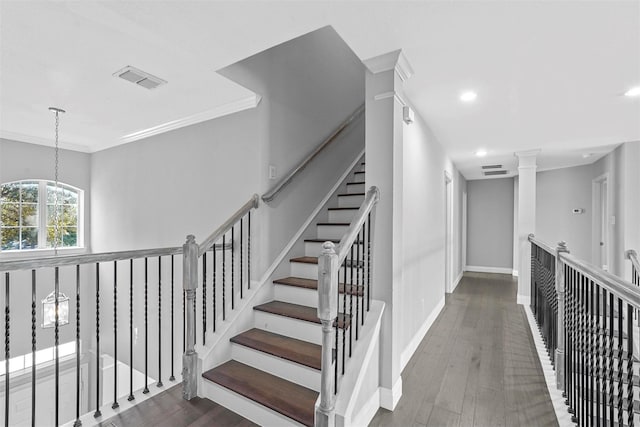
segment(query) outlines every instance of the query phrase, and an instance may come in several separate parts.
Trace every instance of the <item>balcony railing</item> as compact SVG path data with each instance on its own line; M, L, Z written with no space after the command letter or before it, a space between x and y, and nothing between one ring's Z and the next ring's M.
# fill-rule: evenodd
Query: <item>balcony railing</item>
M634 374L638 360L634 345L638 330L634 321L636 312L640 307L640 290L637 286L570 255L565 245L561 243L556 250L530 235L529 239L532 245L532 309L555 367L558 389L563 390L568 410L572 415L572 421L580 425L621 425L633 426L636 420L637 404L636 400L637 380Z

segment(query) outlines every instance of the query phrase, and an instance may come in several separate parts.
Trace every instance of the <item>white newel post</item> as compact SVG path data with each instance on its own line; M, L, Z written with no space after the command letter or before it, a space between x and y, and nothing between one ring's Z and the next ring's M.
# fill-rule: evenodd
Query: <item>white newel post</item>
M334 408L335 404L334 385L334 376L332 370L332 360L334 324L338 313L338 257L335 250L335 245L331 242L324 242L323 250L318 260L318 316L322 324L322 343L321 376L320 404L316 410L315 417L315 427L333 427L335 423L335 417Z
M186 243L183 246L183 287L186 293L185 307L186 313L186 349L183 355L183 398L188 401L197 396L197 354L195 351L195 303L196 291L198 284L198 254L199 248L195 241L195 236L188 234Z
M518 285L518 304L526 305L530 305L532 296L531 293L531 245L528 239L530 233L535 233L536 213L536 157L540 150L532 150L534 151L521 152L515 153L519 160L518 169L519 173L518 208L518 240L519 250Z
M569 253L565 241L560 241L556 250L555 281L558 301L557 326L557 345L555 357L555 365L557 384L557 388L563 392L565 389L565 337L564 330L565 324L564 320L565 316L565 280L563 264L560 258L560 253Z

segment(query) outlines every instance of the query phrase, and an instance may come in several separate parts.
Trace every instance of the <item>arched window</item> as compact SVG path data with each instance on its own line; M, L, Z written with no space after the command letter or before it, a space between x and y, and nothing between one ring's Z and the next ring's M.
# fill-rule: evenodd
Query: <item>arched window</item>
M55 235L55 200L56 188L54 182L43 180L26 180L7 183L0 185L0 251L14 251L53 248ZM58 183L58 248L83 247L81 214L82 206L82 191L71 186Z

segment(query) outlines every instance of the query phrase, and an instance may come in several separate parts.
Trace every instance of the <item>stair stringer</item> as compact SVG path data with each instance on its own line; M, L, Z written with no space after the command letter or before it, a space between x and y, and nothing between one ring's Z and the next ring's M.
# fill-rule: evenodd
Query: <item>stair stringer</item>
M324 198L320 202L258 281L252 281L252 287L248 296L241 300L237 300L238 305L225 322L219 323L217 333L208 333L206 346L196 345L196 351L198 355L198 370L200 374L231 359L232 347L230 339L236 335L253 327L255 323L255 313L252 307L268 302L274 298L275 286L273 282L289 267L289 260L296 253L304 249L304 239L312 237L315 232L315 224L320 220L326 220L330 203L336 203L338 193L342 190L346 191L347 182L362 161L365 152L362 150L335 183ZM198 374L198 396L215 401L216 397L207 393L212 387L204 387L205 380Z
M380 393L379 382L381 323L385 305L382 301L372 300L370 309L358 341L354 343L354 351L351 358L347 358L345 366L345 375L339 379L338 391L335 404L335 427L367 426L380 407Z

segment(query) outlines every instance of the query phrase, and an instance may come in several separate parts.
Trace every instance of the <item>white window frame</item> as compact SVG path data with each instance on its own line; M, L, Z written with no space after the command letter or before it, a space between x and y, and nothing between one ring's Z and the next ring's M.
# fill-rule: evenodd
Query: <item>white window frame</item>
M4 250L0 249L0 256L5 255L19 255L34 254L47 255L54 252L54 248L46 246L47 226L47 185L51 184L55 185L55 181L43 179L23 179L19 180L2 183L0 185L4 185L27 182L38 182L38 247L34 249L24 249ZM75 191L78 197L77 222L77 245L70 247L59 247L57 252L79 252L84 250L84 190L69 184L58 182L58 188L66 188Z

